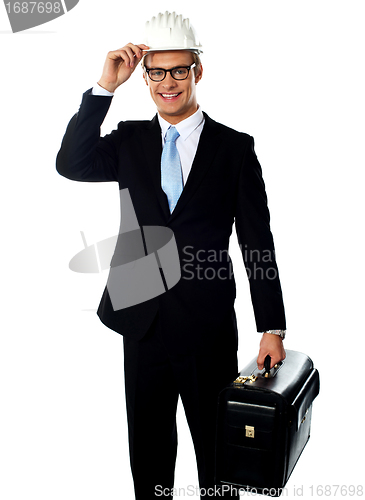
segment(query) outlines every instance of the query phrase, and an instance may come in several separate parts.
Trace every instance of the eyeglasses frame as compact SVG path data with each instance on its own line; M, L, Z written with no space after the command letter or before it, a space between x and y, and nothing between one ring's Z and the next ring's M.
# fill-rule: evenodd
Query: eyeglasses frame
M153 68L144 68L147 74L151 81L158 83L162 82L166 77L168 72L174 80L178 81L182 81L186 80L189 76L190 72L190 70L196 67L196 63L193 63L189 66L176 66L170 69L158 68L159 67ZM173 76L172 73L173 70L180 69L178 68L183 68L188 70L188 73L186 77L178 79ZM150 77L149 72L153 70L160 70L165 72L165 73L164 77L160 80L154 80Z

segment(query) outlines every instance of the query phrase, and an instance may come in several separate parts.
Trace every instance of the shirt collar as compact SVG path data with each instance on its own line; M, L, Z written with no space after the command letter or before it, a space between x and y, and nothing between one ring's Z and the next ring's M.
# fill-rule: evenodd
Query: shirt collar
M182 140L185 141L197 127L201 124L204 119L204 116L200 106L198 106L198 110L192 115L178 123L179 124L174 125L179 133ZM164 119L158 114L158 118L161 129L163 139L164 139L167 131L171 124Z

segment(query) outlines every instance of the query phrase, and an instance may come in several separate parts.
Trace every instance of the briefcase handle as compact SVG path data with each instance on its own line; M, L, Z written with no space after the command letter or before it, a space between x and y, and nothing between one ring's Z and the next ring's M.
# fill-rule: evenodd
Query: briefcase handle
M264 370L265 368L264 376L268 376L270 375L265 375L270 373L271 365L271 356L269 354L265 357L264 364Z
M270 369L271 365L271 357L269 354L265 357L264 364L264 371L263 376L266 378L270 377L275 375L278 369L283 363L282 361L281 361L274 366L272 370Z

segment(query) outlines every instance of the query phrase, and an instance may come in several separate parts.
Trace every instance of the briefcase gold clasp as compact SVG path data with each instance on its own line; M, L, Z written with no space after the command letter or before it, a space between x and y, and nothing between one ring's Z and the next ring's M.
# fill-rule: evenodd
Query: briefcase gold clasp
M246 437L253 438L255 437L255 428L252 426L250 426L246 425L245 428L246 433Z
M253 375L249 375L251 376L241 376L237 377L235 381L234 380L234 385L242 385L249 380L250 382L251 383L256 381L257 380L257 376Z

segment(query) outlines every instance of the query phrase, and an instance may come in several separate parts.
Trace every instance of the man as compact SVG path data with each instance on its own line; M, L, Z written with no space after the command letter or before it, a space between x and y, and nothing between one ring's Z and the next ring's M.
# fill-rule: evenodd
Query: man
M180 395L195 447L201 498L221 496L214 488L214 461L216 408L218 392L237 376L237 332L234 309L235 285L228 249L229 240L234 222L247 270L258 332L263 332L257 362L261 370L266 356L270 354L273 365L286 357L282 341L286 327L283 302L276 264L265 191L260 166L254 151L252 137L235 131L215 122L197 105L197 86L204 73L199 56L200 50L188 21L167 13L150 22L149 45L130 43L118 50L108 53L101 78L93 89L85 93L80 109L68 126L57 160L57 169L60 174L78 181L118 181L120 190L128 188L140 226L165 226L173 230L180 258L181 280L160 296L131 307L114 311L107 286L97 313L106 325L124 336L124 362L130 457L137 500L149 500L157 497L172 498L177 441L176 407ZM157 109L157 114L152 121L120 122L117 130L100 139L100 126L109 108L114 92L126 82L143 59L143 77ZM231 491L224 497L235 498L237 493Z

